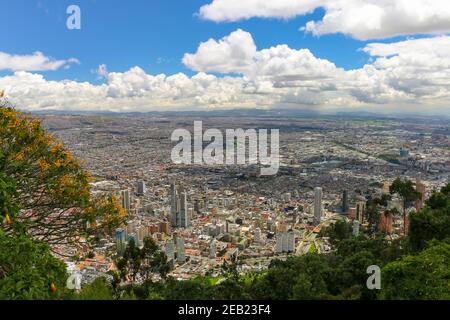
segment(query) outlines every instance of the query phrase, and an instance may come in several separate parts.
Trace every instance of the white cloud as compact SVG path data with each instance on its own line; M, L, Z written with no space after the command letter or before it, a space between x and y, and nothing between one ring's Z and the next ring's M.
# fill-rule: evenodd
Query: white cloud
M80 64L78 60L74 58L72 58L65 60L56 60L50 57L45 56L42 52L35 52L30 55L12 55L4 52L0 52L0 70L23 71L53 71L58 69L62 67L67 67L74 63Z
M251 34L239 29L218 41L211 39L200 44L195 54L185 54L183 62L186 66L196 71L206 72L227 73L232 73L241 74L251 79L262 77L269 77L275 81L313 80L327 78L344 70L338 70L335 65L327 60L317 58L307 49L294 50L285 45L280 45L259 51L257 51L253 38Z
M185 54L183 58L183 63L188 67L196 71L227 73L241 73L245 71L251 63L256 51L256 47L251 34L240 29L239 29L218 41L211 39L200 44L196 53L194 54Z
M39 74L21 71L0 78L0 89L4 89L9 99L21 108L32 110L48 108L59 109L129 111L206 109L215 108L269 107L287 107L312 106L320 108L339 107L396 107L400 105L417 106L430 106L448 108L450 104L450 51L448 47L450 37L446 36L408 40L394 43L369 43L362 49L371 61L361 68L350 70L339 69L329 60L316 58L308 49L293 49L283 45L257 50L251 34L238 30L220 40L208 40L209 45L200 44L198 51L190 55L186 64L199 72L191 77L181 72L173 75L159 74L149 74L139 67L134 67L125 72L108 72L106 67L99 68L106 77L105 83L99 85L68 80L62 81L49 81ZM244 52L242 60L232 58ZM233 40L240 37L247 40L241 42Z
M279 0L275 1L269 0L213 0L211 3L200 8L199 15L205 19L219 22L234 21L256 17L263 18L278 18L285 19L307 14L318 8L323 8L326 12L321 20L309 22L300 29L318 36L333 33L344 33L361 40L388 38L401 35L430 34L450 33L450 6L447 0Z
M249 19L254 17L265 18L278 18L287 19L310 12L323 4L324 0L240 0L213 0L213 3L202 6L199 11L199 15L204 19L220 22L224 22L237 21L245 19Z
M94 72L96 75L97 73L97 79L106 79L108 76L109 72L106 64L102 64L98 66L98 67Z

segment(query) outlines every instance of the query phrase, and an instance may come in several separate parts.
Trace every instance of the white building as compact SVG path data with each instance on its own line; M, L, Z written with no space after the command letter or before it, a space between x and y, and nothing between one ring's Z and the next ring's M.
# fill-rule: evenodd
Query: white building
M320 187L316 187L314 190L314 222L315 224L319 224L321 222L322 212L322 188Z

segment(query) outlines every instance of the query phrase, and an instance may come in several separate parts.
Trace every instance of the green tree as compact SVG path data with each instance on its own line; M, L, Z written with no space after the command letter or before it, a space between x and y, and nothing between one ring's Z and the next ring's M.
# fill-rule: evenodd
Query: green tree
M143 284L151 283L151 278L154 274L158 274L163 278L165 278L170 269L165 253L161 251L152 238L146 237L144 240L144 244L142 249L135 244L132 238L129 243L124 252L123 257L119 258L116 263L119 273L120 279L124 281L129 281L134 284L138 278Z
M427 200L425 208L417 212L411 214L410 221L410 229L409 238L412 249L416 251L423 249L428 241L433 239L442 240L450 236L450 197L446 190L447 186L442 188L441 192L434 192L428 200Z
M48 245L40 241L34 240L27 236L22 234L7 235L0 229L0 265L0 299L28 300L39 299L59 299L69 295L66 289L66 279L67 281L66 267L64 263L52 255Z
M441 299L446 300L450 299L450 243L441 243L435 242L430 244L430 247L415 256L406 256L397 261L392 262L386 265L382 270L382 289L379 297L386 299L405 299L409 300L436 299Z
M100 276L91 283L87 285L78 293L73 296L73 300L114 300L113 290L111 286L108 282L106 278Z
M90 174L82 168L78 161L74 159L73 155L64 148L63 144L50 135L46 133L39 120L0 104L0 214L6 219L19 222L26 227L26 232L36 238L51 244L72 243L78 241L80 236L92 234L101 231L105 224L110 227L123 221L125 213L121 208L117 200L112 197L105 199L91 197L89 188ZM7 224L2 227L8 233L12 232L15 224Z
M402 199L403 203L403 218L404 234L406 234L406 210L409 205L414 201L421 197L421 193L415 190L413 182L409 180L403 180L400 178L396 178L390 186L389 190L391 194L397 193Z

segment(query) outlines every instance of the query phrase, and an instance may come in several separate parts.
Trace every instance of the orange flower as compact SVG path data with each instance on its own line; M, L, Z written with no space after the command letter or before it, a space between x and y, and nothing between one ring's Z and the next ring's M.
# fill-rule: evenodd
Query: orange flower
M58 289L57 288L56 284L53 282L52 281L50 288L52 293L56 293Z
M11 225L13 223L12 219L8 213L7 212L4 222L6 225Z
M46 171L44 170L48 169L49 165L45 160L41 159L40 159L38 163L39 168L40 166L41 171Z

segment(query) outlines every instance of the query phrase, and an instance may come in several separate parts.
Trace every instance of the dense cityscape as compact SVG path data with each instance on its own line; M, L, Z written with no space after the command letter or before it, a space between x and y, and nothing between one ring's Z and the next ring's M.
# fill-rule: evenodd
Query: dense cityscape
M202 275L219 276L223 261L240 260L239 271L243 273L266 270L272 259L284 259L290 255L301 255L310 252L327 253L331 248L326 237L318 236L322 228L340 220L353 222L353 233L358 234L360 228L369 228L365 210L366 200L389 192L389 186L396 177L401 176L416 182L416 190L422 194L421 198L406 209L408 213L422 208L429 193L442 187L450 178L448 124L445 120L353 117L344 121L331 117L313 119L289 118L268 119L264 117L220 117L208 116L202 119L205 127L220 128L280 128L280 170L276 176L260 176L256 165L215 166L199 165L174 165L169 156L174 143L170 141L170 134L176 128L184 127L190 131L195 117L167 115L49 115L41 115L45 127L64 142L85 164L95 177L91 187L93 193L115 194L128 214L127 223L99 241L93 249L88 246L77 248L62 246L56 249L65 255L85 257L75 261L66 261L70 271L83 273L85 281L90 281L114 268L114 258L121 255L131 239L140 247L145 237L152 237L166 254L171 265L170 275L180 280ZM380 215L379 230L385 233L387 239L396 239L403 234L405 227L400 215ZM401 213L403 202L394 196L385 207L387 211L395 208Z

